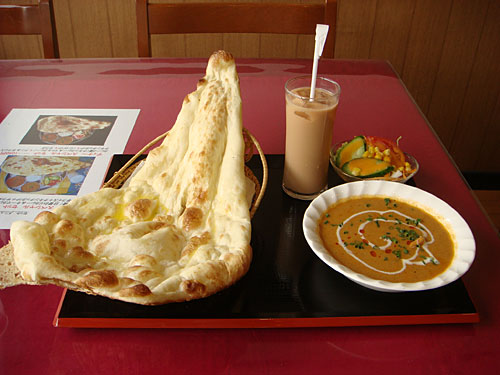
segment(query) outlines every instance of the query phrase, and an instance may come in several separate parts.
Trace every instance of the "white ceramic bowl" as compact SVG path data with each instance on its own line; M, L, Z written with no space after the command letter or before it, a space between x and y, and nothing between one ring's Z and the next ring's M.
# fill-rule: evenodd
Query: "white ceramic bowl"
M458 279L470 268L475 256L475 243L473 235L467 223L452 207L442 200L431 194L415 187L395 182L370 180L346 183L327 190L313 200L305 212L303 223L303 230L308 244L319 258L332 268L358 284L374 290L390 292L417 291L432 289L446 285ZM439 217L454 237L456 248L454 259L448 268L441 274L429 280L412 283L396 283L373 279L353 271L336 260L324 247L318 232L318 221L329 206L341 199L363 195L380 196L403 200L413 204Z

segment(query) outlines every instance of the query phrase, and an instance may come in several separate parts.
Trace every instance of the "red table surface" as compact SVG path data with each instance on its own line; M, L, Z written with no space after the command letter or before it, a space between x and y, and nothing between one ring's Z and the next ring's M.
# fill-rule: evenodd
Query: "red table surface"
M63 289L52 286L19 286L0 291L0 374L70 374L91 373L150 374L154 373L293 374L321 374L336 370L343 373L483 374L495 372L500 367L499 332L500 299L496 296L496 286L500 284L499 259L500 239L441 144L390 65L382 61L321 60L318 73L334 79L341 85L342 91L334 131L334 143L359 134L376 135L395 139L400 136L402 148L419 160L421 169L415 179L417 186L447 201L468 221L476 239L477 251L475 262L463 279L482 320L477 324L323 328L237 329L89 329L55 328L51 324ZM108 60L0 61L0 120L4 119L12 108L137 108L141 111L124 153L134 153L151 139L169 129L174 123L184 96L195 89L197 80L204 75L206 59L126 59ZM289 77L310 72L312 63L306 60L263 60L237 59L243 105L243 123L259 140L265 153L284 153L284 84ZM4 229L0 234L0 245L7 243L10 234Z

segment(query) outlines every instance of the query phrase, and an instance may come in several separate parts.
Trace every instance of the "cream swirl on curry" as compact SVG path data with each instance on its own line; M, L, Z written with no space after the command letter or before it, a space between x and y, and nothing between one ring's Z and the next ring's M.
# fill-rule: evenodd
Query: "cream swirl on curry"
M441 221L430 213L407 202L381 196L363 196L342 200L329 207L322 215L318 224L320 236L325 247L337 261L354 271L372 278L394 282L416 282L430 279L444 272L452 262L455 250L454 239Z

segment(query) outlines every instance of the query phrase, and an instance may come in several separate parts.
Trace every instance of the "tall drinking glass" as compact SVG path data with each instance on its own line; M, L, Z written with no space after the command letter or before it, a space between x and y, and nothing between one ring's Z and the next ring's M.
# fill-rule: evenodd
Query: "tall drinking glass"
M335 82L327 78L317 77L314 99L310 99L311 85L311 76L300 76L288 80L285 85L286 109L286 138L284 171L282 188L287 194L294 198L305 200L311 200L329 187L327 181L329 162L329 151L331 146L333 126L340 95L340 86Z

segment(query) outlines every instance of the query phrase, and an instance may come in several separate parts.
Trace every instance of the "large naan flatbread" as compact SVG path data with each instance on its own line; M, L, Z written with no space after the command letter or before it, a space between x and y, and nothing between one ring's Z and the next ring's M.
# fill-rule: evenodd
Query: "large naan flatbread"
M246 198L246 185L244 171L244 141L242 135L241 102L238 78L234 61L230 54L220 51L210 56L205 78L200 80L196 91L186 96L176 122L161 146L151 151L144 165L125 188L119 189L106 188L74 200L65 206L38 215L34 222L19 221L13 224L11 230L15 263L26 282L51 283L90 293L141 304L159 304L205 297L231 285L246 273L251 261L249 204Z

